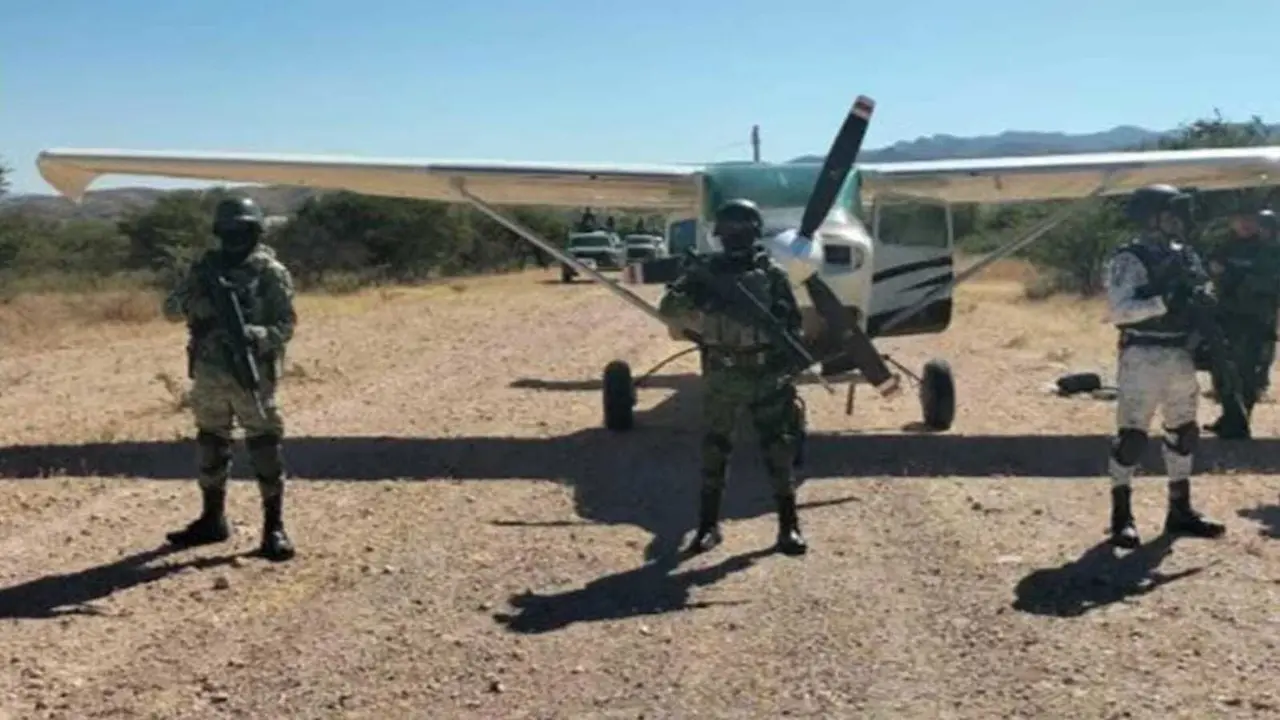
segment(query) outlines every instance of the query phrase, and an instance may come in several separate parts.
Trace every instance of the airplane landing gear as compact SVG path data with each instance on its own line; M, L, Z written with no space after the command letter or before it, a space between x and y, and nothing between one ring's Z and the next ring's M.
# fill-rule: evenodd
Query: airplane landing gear
M677 359L698 350L697 345L678 351L664 359L638 378L633 378L631 367L627 362L620 360L611 361L604 369L602 381L602 393L605 428L615 431L626 431L634 428L634 408L637 403L637 389L641 387L662 368Z
M930 431L938 432L950 429L954 420L956 409L954 378L950 366L945 360L933 359L925 363L922 373L918 376L908 368L888 355L882 355L884 361L898 369L908 378L917 384L922 416L922 426ZM853 415L856 388L859 382L866 382L856 373L849 383L846 401L846 415Z
M616 360L609 363L604 369L602 381L604 423L607 430L622 431L630 430L634 425L634 407L636 403L636 394L630 366L624 361Z
M950 428L956 414L954 380L950 366L946 361L939 359L932 359L925 364L919 382L919 396L922 412L922 419L925 426L934 431L944 431Z

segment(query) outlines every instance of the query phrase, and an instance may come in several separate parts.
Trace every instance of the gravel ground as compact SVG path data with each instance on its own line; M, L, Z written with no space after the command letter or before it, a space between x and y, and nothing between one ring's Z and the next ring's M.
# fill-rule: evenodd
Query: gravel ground
M749 430L732 467L723 546L677 566L670 553L695 521L699 403L695 359L682 357L641 393L637 429L617 436L602 429L598 379L605 362L620 356L640 372L678 348L656 324L589 284L559 286L551 272L305 303L284 389L292 467L285 516L300 556L278 566L247 556L259 539L258 497L241 454L230 503L238 534L226 545L169 553L160 541L199 509L179 326L62 335L57 345L5 353L0 375L0 718L258 717L477 718L628 717L1280 717L1280 450L1277 406L1260 406L1252 444L1203 443L1194 495L1203 509L1229 524L1222 541L1161 540L1164 492L1157 455L1135 490L1135 509L1149 546L1120 558L1101 548L1109 502L1103 473L1114 408L1108 401L1051 397L1043 387L1066 370L1113 368L1113 337L1095 306L1067 302L1023 303L997 283L966 290L949 333L882 343L912 368L937 355L954 367L960 396L957 423L947 434L921 435L914 392L885 403L863 387L854 417L844 416L844 398L805 386L813 435L801 493L808 557L772 555L775 520Z

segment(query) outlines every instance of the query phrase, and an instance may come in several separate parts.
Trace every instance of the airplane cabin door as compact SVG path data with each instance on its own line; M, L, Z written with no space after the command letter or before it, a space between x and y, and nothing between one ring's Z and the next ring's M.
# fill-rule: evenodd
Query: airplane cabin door
M910 198L879 197L874 200L872 211L872 233L876 242L868 330L873 337L942 332L949 326L952 316L954 269L954 219L949 205ZM931 292L938 292L939 285L947 288L932 298L927 305L912 317L882 335L878 330L884 321L901 309L915 304Z

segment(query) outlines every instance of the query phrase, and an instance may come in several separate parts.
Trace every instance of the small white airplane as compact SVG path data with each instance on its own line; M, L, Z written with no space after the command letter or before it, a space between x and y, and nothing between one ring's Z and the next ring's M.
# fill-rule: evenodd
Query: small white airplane
M52 148L40 153L36 164L44 179L65 196L78 202L95 178L111 173L348 190L372 195L467 203L670 328L674 338L683 336L642 297L581 263L502 213L496 206L536 205L644 208L668 213L668 238L691 229L698 252L713 251L717 244L710 232L715 207L738 196L755 200L765 217L767 250L787 270L803 308L806 345L821 368L819 379L830 392L830 381L849 380L846 412L851 414L856 383L867 382L888 395L898 384L885 362L893 364L918 383L924 425L936 431L950 428L955 412L955 385L947 363L931 359L919 377L871 345L870 338L942 332L951 324L952 290L993 262L1035 241L1093 197L1127 193L1148 183L1170 183L1203 191L1280 184L1280 147L1101 153L854 165L875 104L863 95L855 101L823 163L735 163L661 166L362 158L322 156ZM958 273L954 270L951 204L1077 199L1012 242ZM603 376L605 426L616 431L632 428L636 387L672 357L635 381L624 361L610 362ZM667 282L675 276L681 258L669 257L630 266L624 276L631 283Z

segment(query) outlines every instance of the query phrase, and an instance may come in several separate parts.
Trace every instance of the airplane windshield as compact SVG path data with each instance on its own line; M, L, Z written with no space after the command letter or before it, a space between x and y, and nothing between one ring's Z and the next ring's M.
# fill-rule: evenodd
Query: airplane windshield
M801 206L805 204L820 172L820 166L807 164L763 164L718 165L708 171L707 195L712 209L731 199L741 197L751 198L761 209Z
M729 199L743 197L751 199L761 210L767 235L798 225L805 206L821 172L821 165L811 163L781 164L761 163L740 164L715 166L708 171L706 192L708 215L712 215L715 208ZM837 197L837 203L860 217L862 210L857 198L859 180L855 169Z

